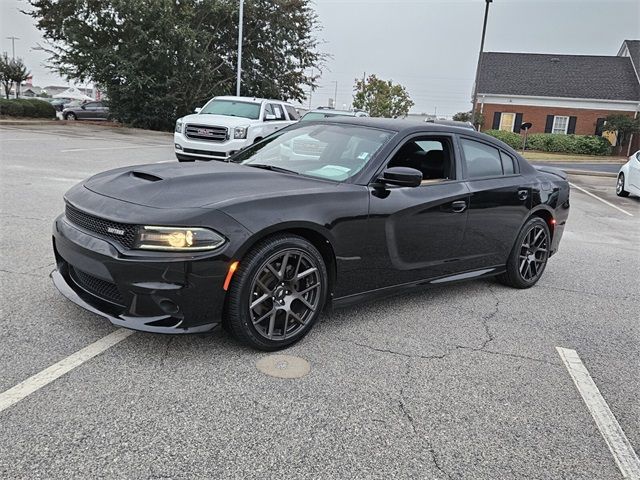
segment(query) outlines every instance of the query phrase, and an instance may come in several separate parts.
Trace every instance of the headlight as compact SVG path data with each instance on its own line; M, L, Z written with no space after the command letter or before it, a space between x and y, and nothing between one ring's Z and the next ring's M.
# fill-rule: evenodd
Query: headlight
M182 131L182 120L177 120L175 126L175 132L181 133Z
M244 126L246 127L235 127L234 132L234 139L245 139L247 135L247 133L248 127Z
M225 241L224 237L211 230L204 228L170 227L151 226L141 226L138 232L135 244L135 248L149 250L190 251L195 251L212 250L222 245Z

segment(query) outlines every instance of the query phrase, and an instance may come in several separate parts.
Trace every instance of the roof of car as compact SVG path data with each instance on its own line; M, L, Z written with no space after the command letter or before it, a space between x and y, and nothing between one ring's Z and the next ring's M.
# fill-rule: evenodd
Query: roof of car
M216 96L215 99L220 99L232 101L236 101L252 103L273 102L285 104L289 103L281 100L253 97L231 96Z
M319 121L326 123L344 123L399 132L407 130L432 131L436 132L455 131L463 133L472 133L470 129L456 126L425 122L420 120L406 119L399 119L372 117L335 116L325 119Z

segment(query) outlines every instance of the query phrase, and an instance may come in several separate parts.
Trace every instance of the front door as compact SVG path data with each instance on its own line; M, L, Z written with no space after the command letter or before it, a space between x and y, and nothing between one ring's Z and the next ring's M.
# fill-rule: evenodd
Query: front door
M391 158L386 167L403 166L420 170L423 175L422 183L419 187L370 186L370 209L369 222L371 239L367 244L376 251L367 253L372 260L375 276L368 280L372 285L378 283L380 287L448 275L456 272L459 267L458 258L466 227L469 192L459 173L456 163L456 148L452 136L440 135L419 135L406 140Z

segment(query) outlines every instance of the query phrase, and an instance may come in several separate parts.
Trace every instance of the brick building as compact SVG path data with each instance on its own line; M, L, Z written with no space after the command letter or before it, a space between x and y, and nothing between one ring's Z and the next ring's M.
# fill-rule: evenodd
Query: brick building
M483 130L498 129L519 132L520 125L525 122L533 123L530 133L549 133L594 135L602 135L604 120L611 113L622 113L632 116L640 115L640 40L625 40L616 56L598 56L489 52L482 54L480 75L478 81L478 109L485 115ZM636 135L627 147L636 150L640 142L640 135Z

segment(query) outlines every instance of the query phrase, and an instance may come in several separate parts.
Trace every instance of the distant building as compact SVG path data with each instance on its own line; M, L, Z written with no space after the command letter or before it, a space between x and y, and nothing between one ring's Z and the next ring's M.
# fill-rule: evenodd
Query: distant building
M616 56L563 55L551 54L487 52L482 55L480 75L478 81L478 108L482 111L485 120L482 130L497 129L518 132L521 123L532 122L531 133L547 133L597 135L603 135L604 120L609 114L621 113L636 117L640 110L640 40L625 40ZM638 149L640 136L636 135L628 147Z

